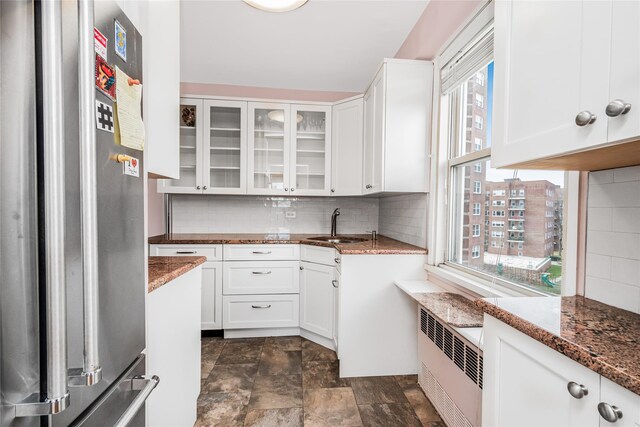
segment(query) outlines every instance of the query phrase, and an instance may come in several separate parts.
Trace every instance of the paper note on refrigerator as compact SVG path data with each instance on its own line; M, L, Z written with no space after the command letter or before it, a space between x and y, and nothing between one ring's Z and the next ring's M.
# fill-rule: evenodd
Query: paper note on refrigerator
M132 149L143 151L144 147L145 133L141 110L142 90L142 84L130 84L131 80L128 75L116 66L116 81L121 83L116 86L115 121L115 139L116 143Z

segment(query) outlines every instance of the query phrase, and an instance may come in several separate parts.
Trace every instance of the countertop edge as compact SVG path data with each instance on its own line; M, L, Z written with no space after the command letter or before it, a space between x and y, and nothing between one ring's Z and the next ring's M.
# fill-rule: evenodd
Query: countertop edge
M176 268L161 275L160 276L148 281L147 289L147 293L151 293L166 284L170 282L192 270L205 263L207 258L203 256L189 257L161 257L149 256L149 262L154 258L174 258L179 264ZM149 269L152 269L151 265L149 265Z
M302 244L306 245L333 248L341 255L391 255L395 254L424 255L428 255L428 249L419 247L408 243L399 241L382 235L378 236L410 247L402 249L395 248L350 248L344 246L349 244L340 244L311 240L303 238L281 239L276 240L253 238L210 238L176 239L166 238L162 235L153 236L148 239L148 244L155 245L182 244Z
M475 304L485 313L497 319L563 355L610 380L619 385L637 394L640 394L640 378L636 378L606 361L606 358L591 354L589 349L563 338L488 301L481 299L477 299Z

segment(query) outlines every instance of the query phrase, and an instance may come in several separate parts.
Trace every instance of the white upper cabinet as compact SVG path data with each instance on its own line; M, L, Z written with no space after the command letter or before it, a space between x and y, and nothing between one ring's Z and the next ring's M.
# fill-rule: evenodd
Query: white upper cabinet
M180 108L180 130L179 149L180 179L167 179L158 181L158 192L192 194L246 194L247 148L247 103L242 101L206 100L194 98L182 98Z
M364 107L363 96L352 100L334 105L332 113L332 150L331 173L331 194L337 196L353 196L362 194L363 164L363 111Z
M248 107L249 134L248 141L248 194L286 195L308 195L321 196L330 194L331 166L331 107L318 105L276 104L249 102Z
M145 158L147 171L154 177L176 178L180 176L178 143L180 132L178 115L180 99L180 1L128 1L123 2L125 12L143 36L143 83L144 87L143 106L146 140Z
M158 192L193 194L198 194L202 192L201 160L202 156L203 144L202 140L203 134L202 130L204 118L203 107L203 99L183 98L181 100L179 114L180 131L179 144L179 163L180 173L178 179L166 179L158 180Z
M290 193L294 195L305 195L326 196L330 195L331 173L331 106L291 105L291 131L292 139L290 159Z
M203 193L220 194L246 194L247 160L247 102L238 101L204 100L204 119L202 161L202 173Z
M608 117L608 141L612 142L630 139L636 139L640 134L640 1L612 1L611 12L611 44L609 92L610 114L622 113L614 117ZM627 106L631 107L629 111L623 114Z
M248 135L248 194L289 195L289 172L291 119L290 114L291 110L289 104L274 104L249 102L248 107L248 124L249 128Z
M363 194L387 192L428 192L428 151L430 134L433 76L433 63L426 61L386 59L364 96L364 117Z
M531 167L552 168L551 164L542 160L599 147L612 142L619 142L640 136L640 29L640 3L634 2L609 1L500 1L495 3L495 95L492 158L492 166L501 167L518 165ZM555 163L562 168L573 169L566 163ZM631 111L626 111L626 105L631 105ZM573 162L575 168L580 168L579 163Z

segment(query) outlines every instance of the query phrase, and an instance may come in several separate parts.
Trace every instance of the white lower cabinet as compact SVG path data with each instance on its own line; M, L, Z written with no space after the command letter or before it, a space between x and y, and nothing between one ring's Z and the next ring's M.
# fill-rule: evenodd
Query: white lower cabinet
M637 426L640 419L640 397L554 350L494 318L485 315L484 328L484 382L482 416L483 426L559 426ZM599 412L599 406L611 414L613 422L607 422ZM619 411L624 415L620 416L615 411Z
M317 264L307 262L300 262L300 327L326 338L333 340L334 322L334 293L335 267Z
M223 297L224 329L274 328L291 327L297 327L299 322L299 296L296 294L289 294L279 295L276 294L272 295L235 295Z
M147 371L156 374L160 377L160 383L146 402L148 426L190 426L196 422L197 408L197 399L200 392L200 361L201 357L200 338L200 315L199 311L201 294L202 270L200 266L165 284L147 295Z
M299 261L239 261L237 262L228 262L224 263L223 272L223 290L225 295L252 294L274 294L299 293Z
M333 339L336 352L339 358L340 356L338 344L339 330L339 319L340 299L340 295L341 275L339 269L336 269L335 276L335 280L333 284L333 324Z
M203 264L202 281L201 325L201 330L222 330L222 262L214 262L208 261Z
M201 330L218 330L222 329L222 259L223 245L219 244L210 245L196 244L157 244L150 246L150 256L205 256L207 260L202 267L201 302Z
M640 426L640 396L601 376L599 407L598 410L601 414L600 421L600 427L614 426L619 427L636 427ZM608 421L604 418L612 415L616 414Z

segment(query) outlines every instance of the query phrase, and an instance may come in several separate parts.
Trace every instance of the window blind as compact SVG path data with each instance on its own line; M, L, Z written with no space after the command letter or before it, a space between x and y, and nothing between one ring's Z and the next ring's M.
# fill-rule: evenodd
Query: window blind
M451 59L441 70L441 93L445 94L457 87L493 60L494 35L492 27L484 31L486 32Z

